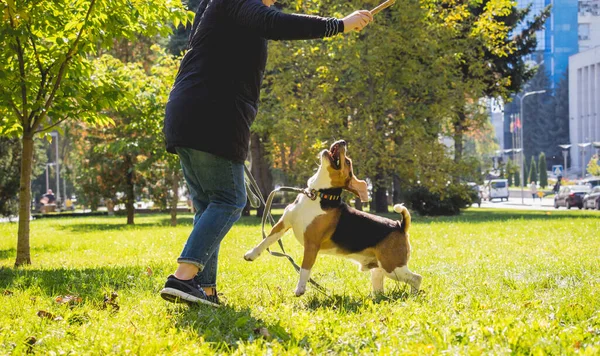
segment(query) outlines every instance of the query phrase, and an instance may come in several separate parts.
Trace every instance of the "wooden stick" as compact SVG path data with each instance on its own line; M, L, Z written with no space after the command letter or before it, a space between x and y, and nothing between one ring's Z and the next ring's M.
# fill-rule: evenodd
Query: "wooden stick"
M391 6L395 3L396 0L386 0L386 1L382 3L370 11L372 15L374 15L386 8L390 7Z

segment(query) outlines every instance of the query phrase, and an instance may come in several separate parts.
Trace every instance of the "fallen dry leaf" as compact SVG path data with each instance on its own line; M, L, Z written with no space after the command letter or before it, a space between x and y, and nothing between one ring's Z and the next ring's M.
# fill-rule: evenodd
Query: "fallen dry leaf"
M33 346L36 344L37 340L35 337L31 336L25 340L25 344L27 345L27 353L31 353L33 350Z
M77 296L69 295L65 295L67 296L60 296L56 297L55 302L59 304L65 304L74 305L80 303L82 300L82 298Z
M253 330L255 334L259 335L265 338L270 338L271 336L267 328L263 327L260 327Z
M56 316L49 312L43 310L39 310L37 313L37 316L55 321L60 321L64 319L60 316Z
M105 295L104 297L104 301L103 308L107 308L107 306L109 306L115 311L119 310L120 307L119 306L116 301L116 299L118 296L119 295L115 292L113 292L109 295Z

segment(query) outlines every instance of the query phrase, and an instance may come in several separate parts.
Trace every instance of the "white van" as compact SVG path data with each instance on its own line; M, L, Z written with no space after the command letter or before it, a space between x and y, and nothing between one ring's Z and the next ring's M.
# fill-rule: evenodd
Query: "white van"
M507 179L493 179L489 181L486 187L488 191L488 200L491 201L496 198L499 198L501 201L505 199L508 200L509 196L508 181Z

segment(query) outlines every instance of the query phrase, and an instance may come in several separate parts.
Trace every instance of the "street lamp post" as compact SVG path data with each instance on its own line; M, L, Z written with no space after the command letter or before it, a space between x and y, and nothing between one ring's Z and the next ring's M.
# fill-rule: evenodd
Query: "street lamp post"
M564 177L567 178L567 158L569 150L569 148L573 145L569 144L565 144L561 145L557 145L562 148L562 152L564 159Z
M520 168L521 182L521 190L522 204L524 204L524 154L523 131L524 120L523 113L523 99L528 96L536 94L541 94L546 92L546 90L540 90L534 91L527 92L522 95L520 99L520 121L521 125L520 129L521 153Z
M522 148L515 148L517 149L513 149L513 157L516 153L517 157L520 157L520 153L522 152ZM520 171L519 173L519 177L523 176L522 175ZM515 186L516 184L516 177L515 179ZM520 168L521 170L521 165Z

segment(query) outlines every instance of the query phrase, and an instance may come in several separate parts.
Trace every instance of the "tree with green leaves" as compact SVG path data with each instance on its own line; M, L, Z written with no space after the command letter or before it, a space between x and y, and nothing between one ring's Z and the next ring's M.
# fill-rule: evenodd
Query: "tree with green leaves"
M169 36L168 41L165 47L168 53L177 56L182 56L188 48L189 37L192 27L192 23L182 23L175 27L171 36ZM201 1L199 0L184 0L184 4L189 11L195 12L197 9Z
M19 164L21 152L19 143L16 138L12 138L0 137L0 215L5 217L15 215L17 214L18 198L16 192L18 191L20 174L19 173Z
M533 182L537 182L538 180L537 170L536 161L534 156L532 156L531 159L530 167L529 171L528 180L527 182L529 183L533 181Z
M517 182L518 178L516 176L518 173L519 168L512 159L509 158L506 165L506 169L509 187L518 185Z
M507 183L509 187L514 185L513 180L514 182L514 173L512 172L511 171L509 166L507 165L506 171L507 181L508 181Z
M0 137L0 216L10 217L18 214L18 196L20 176L21 144L17 138ZM33 172L34 175L42 173L44 169L45 160L43 160L43 151L41 148L42 143L38 142L35 152Z
M515 170L513 175L514 177L514 186L518 187L521 185L520 168L521 167L515 166Z
M591 158L587 165L587 172L593 176L600 176L600 158L597 154L593 154Z
M269 61L265 78L260 112L254 125L254 130L270 130L269 149L273 149L273 164L289 175L291 184L304 184L315 168L315 158L318 151L336 139L347 139L352 157L356 162L355 174L372 182L373 190L373 206L376 211L387 211L387 198L394 177L401 177L405 186L416 185L418 180L428 187L444 194L447 181L447 171L457 169L457 165L447 164L447 148L439 140L440 127L449 107L447 63L453 55L444 49L443 31L427 22L427 15L417 2L401 2L379 14L375 22L366 31L348 36L340 36L323 41L281 42L270 43ZM344 5L322 3L321 13L345 12ZM297 4L309 7L301 12L316 13L320 10L315 3L303 2Z
M123 181L122 177L123 167L115 155L98 148L105 144L107 138L104 132L106 128L74 121L65 123L73 140L73 148L70 154L70 158L73 163L74 178L77 183L75 187L78 204L95 212L103 200L106 204L109 214L114 213L113 206L108 202L114 200L121 187Z
M534 14L532 21L525 21L531 10L531 6L519 9L516 3L504 0L460 1L433 0L425 2L432 16L439 19L454 33L449 43L456 53L455 61L452 65L456 70L452 88L456 101L453 108L454 114L451 120L452 134L454 141L454 158L457 163L462 160L464 134L471 129L478 127L487 120L487 115L480 115L479 99L485 97L500 97L506 100L510 98L510 94L518 92L522 87L535 73L535 69L526 66L524 58L536 49L537 43L534 32L541 29L550 14L548 7L538 14ZM515 36L513 32L518 26L522 26L521 32Z
M157 46L153 46L152 61L146 63L132 62L126 63L109 55L102 56L94 62L98 74L110 74L122 90L121 97L115 100L113 107L105 110L105 115L109 116L114 123L98 128L86 127L87 135L81 135L80 145L89 145L89 150L83 150L83 157L88 170L102 179L102 183L94 187L81 186L87 189L99 190L105 201L115 200L117 191L125 193L118 203L124 203L127 214L127 224L134 224L135 200L143 192L163 209L173 204L169 194L175 199L174 204L176 208L181 177L177 156L165 152L163 141L155 138L161 137L162 125L167 98L178 67L177 58L168 55ZM80 173L84 174L86 170L81 168Z
M186 11L179 1L132 2L125 0L96 0L71 2L68 6L60 1L45 1L41 7L39 2L19 2L8 0L0 2L3 15L0 21L0 89L0 101L3 113L11 112L0 119L0 135L20 136L22 144L22 156L20 177L19 220L17 251L15 267L31 263L29 239L32 161L35 136L46 135L50 130L59 128L60 123L69 119L78 120L92 124L106 124L112 121L102 113L104 108L111 107L112 101L121 94L109 77L95 77L91 59L98 52L111 47L120 38L135 39L138 34L153 36L159 34L165 36L172 31L166 24L192 21L193 14Z
M539 185L543 188L545 189L548 185L548 176L547 169L546 156L544 152L541 152L539 156L538 170L539 172Z
M317 152L337 137L348 140L354 161L360 162L355 173L372 182L375 211L386 211L389 187L423 185L444 195L449 177L480 177L474 173L477 163L461 159L459 163L447 162L448 150L439 140L440 135L453 129L444 129L445 119L453 115L449 108L466 106L465 89L480 88L469 99L478 122L486 122L487 115L478 100L481 87L507 85L512 79L498 74L508 72L513 62L501 61L481 64L481 56L457 56L457 49L468 50L470 45L452 40L457 19L441 23L437 21L440 9L439 2L418 3L402 2L388 9L363 33L342 38L333 38L319 43L310 41L298 43L280 42L270 43L270 55L263 90L261 109L252 131L265 133L262 140L272 152L272 164L286 174L291 184L304 184L314 168L314 158ZM485 24L498 25L503 21L487 21L497 9L513 9L513 5L503 1L492 1L485 15L478 17L476 38L485 38L487 49L501 57L502 48L520 50L532 40L532 31L505 46L506 28L488 31ZM337 4L300 2L295 7L306 13L317 13L325 6L330 14L343 7ZM465 84L460 68L465 63L470 63L465 69L479 75ZM520 71L522 59L522 53L510 58ZM485 69L497 65L492 75ZM491 79L483 84L477 81L483 77Z

